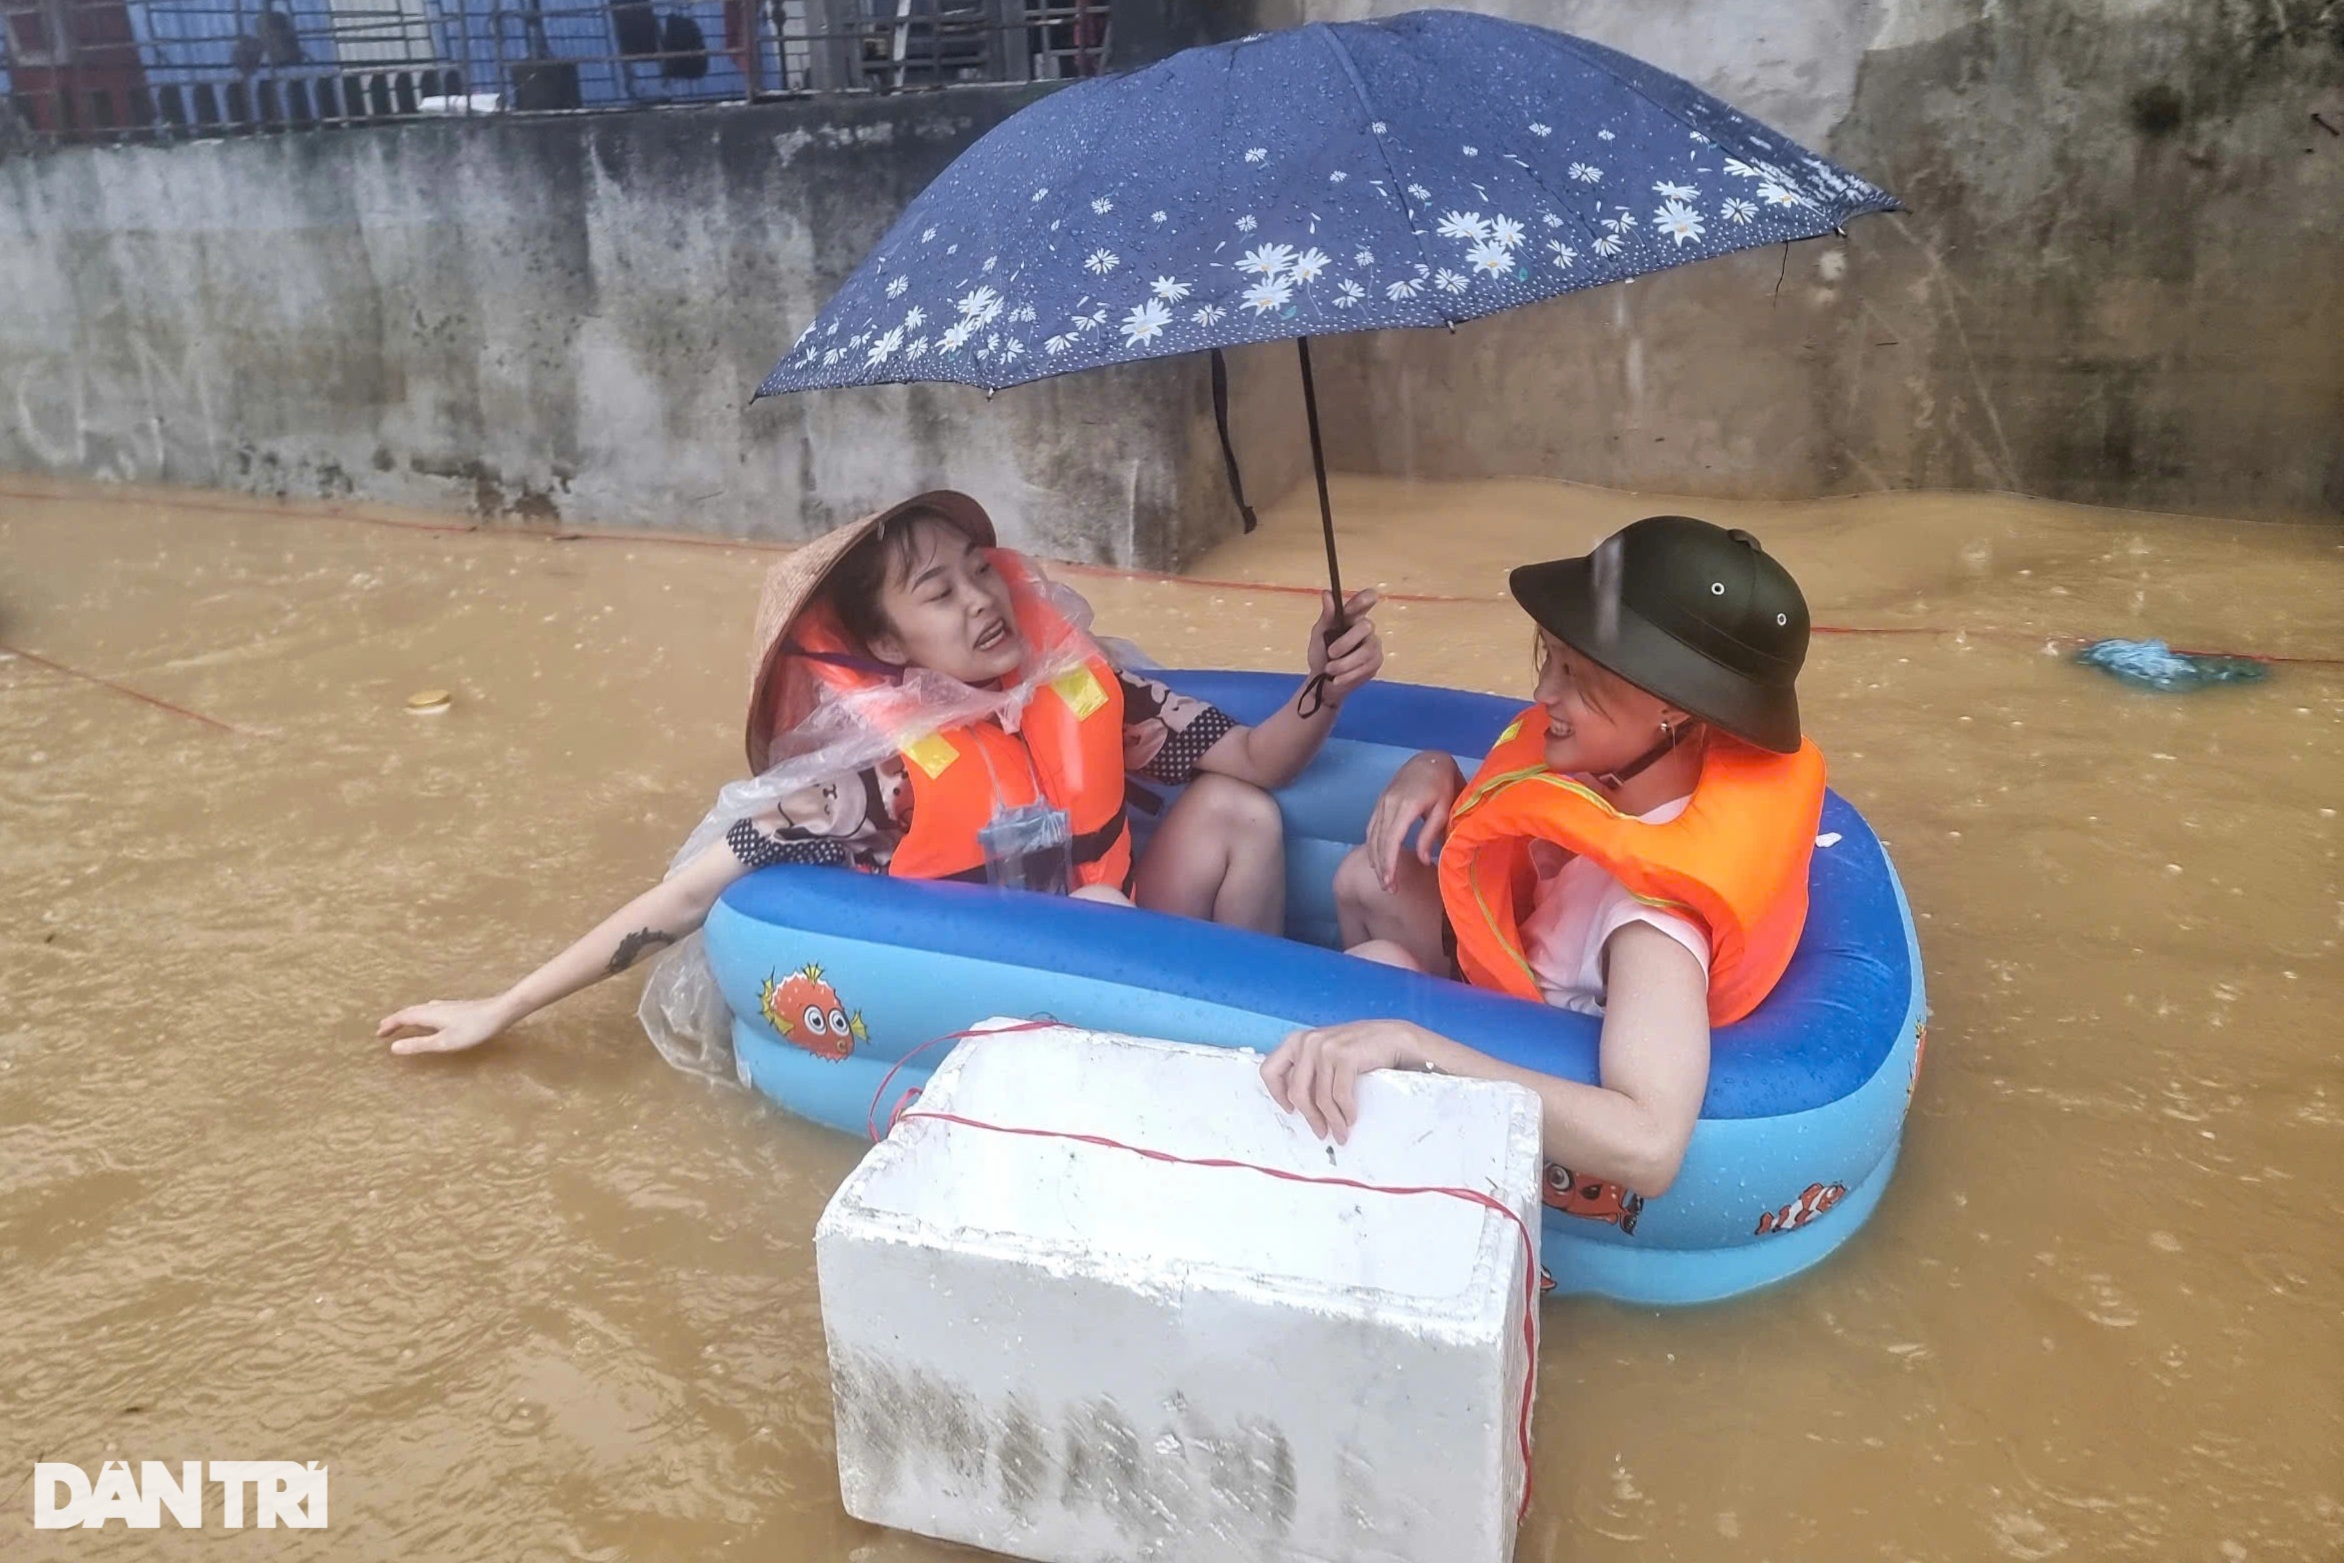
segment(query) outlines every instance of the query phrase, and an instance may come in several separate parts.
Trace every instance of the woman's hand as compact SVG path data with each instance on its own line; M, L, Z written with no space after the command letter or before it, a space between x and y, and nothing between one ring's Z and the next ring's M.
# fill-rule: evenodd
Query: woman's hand
M1417 858L1428 867L1435 862L1450 821L1450 812L1465 782L1453 758L1444 753L1428 751L1414 756L1397 770L1376 804L1365 835L1365 843L1385 891L1393 890L1398 861L1410 828L1421 820L1416 849Z
M403 1055L430 1052L452 1052L472 1048L497 1036L509 1023L503 999L450 1001L435 1000L404 1008L380 1021L376 1036L384 1038L401 1029L422 1032L392 1041L391 1052Z
M1312 632L1307 653L1308 670L1315 676L1323 673L1329 678L1321 696L1328 709L1338 706L1349 695L1374 678L1382 664L1383 654L1378 633L1369 616L1380 598L1372 588L1353 594L1346 602L1344 612L1348 628L1329 644L1327 636L1336 623L1332 593L1321 592L1322 611Z
M1369 1020L1291 1033L1264 1062L1260 1073L1273 1099L1285 1110L1302 1114L1316 1135L1343 1143L1357 1119L1356 1082L1359 1075L1372 1070L1420 1066L1425 1060L1425 1029L1403 1020Z

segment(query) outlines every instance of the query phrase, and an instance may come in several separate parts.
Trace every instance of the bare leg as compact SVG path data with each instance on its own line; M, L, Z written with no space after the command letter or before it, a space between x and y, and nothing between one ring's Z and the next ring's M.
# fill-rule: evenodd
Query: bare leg
M1345 953L1357 958L1406 970L1421 972L1425 969L1405 947L1388 940L1371 940L1349 947Z
M1450 969L1442 938L1443 918L1436 870L1420 862L1412 852L1401 852L1392 889L1386 891L1364 846L1347 855L1337 870L1334 887L1344 947L1355 952L1373 941L1388 944L1407 954L1416 970L1445 974Z
M1148 909L1273 934L1284 932L1285 872L1282 819L1274 798L1256 786L1207 772L1190 785L1159 826L1137 868L1135 901Z

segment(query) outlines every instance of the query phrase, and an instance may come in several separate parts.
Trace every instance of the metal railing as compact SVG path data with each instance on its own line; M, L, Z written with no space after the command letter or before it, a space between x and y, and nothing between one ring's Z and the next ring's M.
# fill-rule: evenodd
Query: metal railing
M1106 67L1111 0L581 0L532 6L495 0L0 0L0 140L111 141L308 129L442 115L612 110L819 92L889 92L969 82L1019 82L1095 75Z

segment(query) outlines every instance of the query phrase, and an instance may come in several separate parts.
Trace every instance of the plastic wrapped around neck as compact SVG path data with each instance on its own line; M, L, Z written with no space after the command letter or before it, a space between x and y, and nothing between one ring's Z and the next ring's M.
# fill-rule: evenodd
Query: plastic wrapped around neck
M784 800L810 787L851 775L936 732L992 719L1014 734L1026 706L1040 688L1084 663L1098 645L1088 634L1093 612L1079 594L1033 570L1041 591L1067 629L1046 646L1029 645L1015 680L998 689L973 686L925 668L905 668L899 681L838 690L798 657L782 667L781 710L804 713L772 741L767 771L729 783L668 865L669 876L723 839L736 822L769 814ZM732 1018L708 961L702 937L697 931L664 950L652 965L638 1008L638 1019L663 1058L681 1071L721 1082L739 1078L731 1037ZM1117 642L1109 658L1121 667L1149 665L1135 647Z

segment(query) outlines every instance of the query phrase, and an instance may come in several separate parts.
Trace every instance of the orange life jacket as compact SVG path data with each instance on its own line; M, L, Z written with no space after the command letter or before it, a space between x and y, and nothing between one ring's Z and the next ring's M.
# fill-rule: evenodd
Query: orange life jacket
M1808 906L1807 875L1823 798L1825 762L1811 740L1790 756L1764 751L1712 730L1693 797L1680 817L1652 824L1621 813L1590 785L1551 770L1544 761L1547 714L1534 706L1507 728L1454 808L1438 871L1443 904L1456 935L1458 964L1468 982L1538 1002L1543 997L1524 952L1520 927L1537 880L1529 847L1539 839L1595 861L1640 899L1683 913L1706 931L1711 947L1709 1010L1712 1025L1726 1025L1752 1012L1780 978L1799 940Z
M985 881L979 834L999 811L1042 801L1068 812L1073 839L1073 883L1128 889L1133 857L1125 799L1122 692L1115 670L1094 641L1053 606L1032 566L1014 551L996 548L988 556L1009 584L1015 621L1030 654L1072 643L1080 658L1071 669L1036 689L1012 734L992 718L908 738L899 745L911 789L911 825L887 867L894 877ZM786 648L828 688L842 692L883 688L891 681L846 635L830 605L817 602L798 618ZM916 733L917 711L907 709L902 720Z

